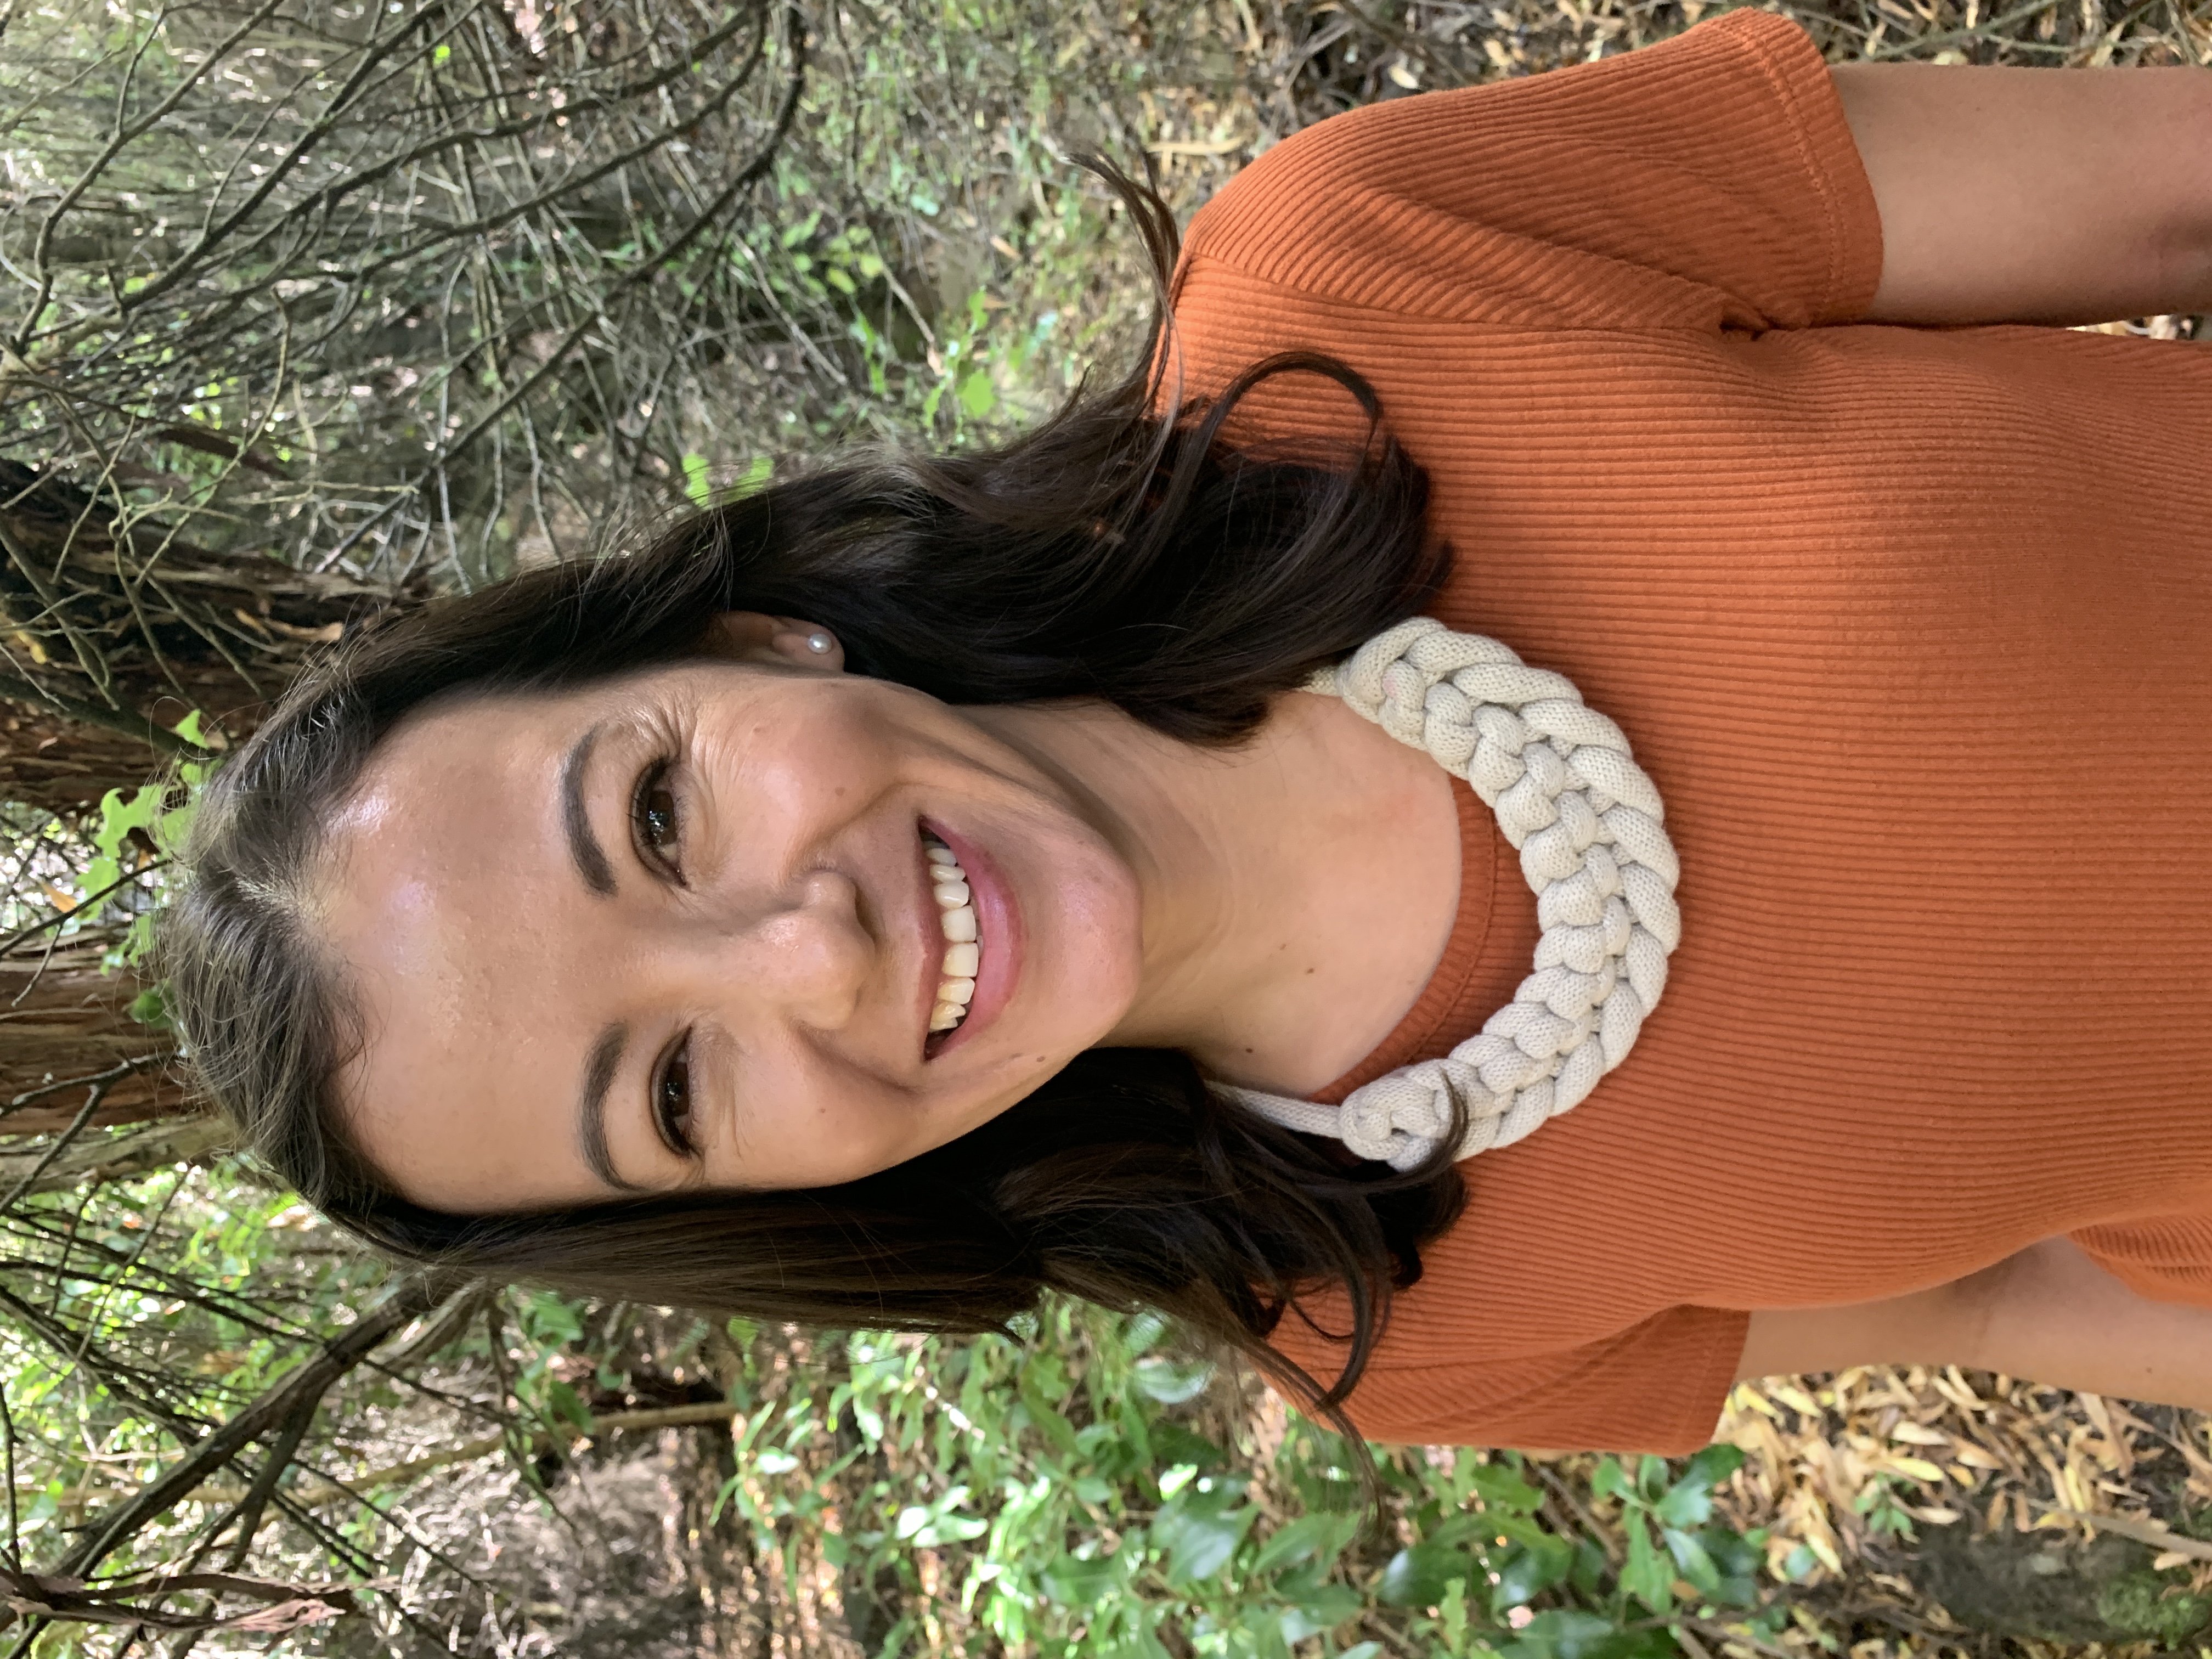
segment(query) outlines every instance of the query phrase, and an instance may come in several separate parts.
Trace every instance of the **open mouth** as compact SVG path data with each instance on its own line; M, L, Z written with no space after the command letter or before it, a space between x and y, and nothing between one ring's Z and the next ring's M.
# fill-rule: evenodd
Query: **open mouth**
M928 1023L931 1046L937 1046L965 1020L975 996L981 957L977 916L971 886L955 854L946 844L925 830L922 837L943 943L939 979Z

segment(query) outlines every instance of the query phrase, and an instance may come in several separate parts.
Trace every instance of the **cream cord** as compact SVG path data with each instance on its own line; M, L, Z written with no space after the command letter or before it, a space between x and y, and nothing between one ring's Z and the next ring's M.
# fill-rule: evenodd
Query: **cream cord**
M1468 1125L1456 1158L1513 1143L1580 1103L1626 1054L1663 990L1681 925L1674 892L1680 872L1656 787L1632 759L1627 738L1562 676L1526 665L1507 646L1420 617L1376 635L1338 667L1319 672L1305 689L1334 696L1473 786L1517 851L1544 929L1529 975L1508 1005L1444 1058L1406 1066L1353 1091L1340 1108L1239 1088L1229 1091L1269 1120L1297 1130L1339 1138L1357 1155L1407 1170L1426 1158L1449 1128L1455 1102L1465 1102Z

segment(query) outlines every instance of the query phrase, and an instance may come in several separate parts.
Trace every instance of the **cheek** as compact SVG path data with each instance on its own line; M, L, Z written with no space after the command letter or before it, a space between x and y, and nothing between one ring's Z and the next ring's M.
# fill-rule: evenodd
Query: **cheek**
M1038 873L1055 899L1051 909L1053 973L1066 982L1066 992L1049 998L1048 1015L1074 1036L1073 1047L1084 1047L1106 1035L1139 991L1143 963L1141 893L1135 874L1100 836L1071 820L1060 821L1061 837L1052 844Z
M886 722L866 720L865 711L849 707L854 699L816 697L811 701L795 698L756 709L741 721L700 732L700 763L708 777L733 785L746 818L763 826L781 823L805 837L820 834L823 826L857 810L897 780L898 750Z
M836 1186L892 1168L957 1136L967 1125L946 1132L943 1115L861 1077L809 1069L808 1074L791 1077L781 1088L765 1077L756 1080L766 1091L754 1109L754 1120L737 1136L737 1178L739 1182L787 1190Z

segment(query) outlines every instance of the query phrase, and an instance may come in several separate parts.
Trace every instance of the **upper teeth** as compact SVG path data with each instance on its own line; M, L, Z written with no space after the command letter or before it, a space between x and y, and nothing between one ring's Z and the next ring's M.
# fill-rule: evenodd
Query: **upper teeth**
M980 958L977 921L966 876L949 847L925 833L925 848L933 880L933 895L939 909L940 927L946 942L941 964L941 977L929 1022L931 1032L948 1030L960 1024L974 995Z

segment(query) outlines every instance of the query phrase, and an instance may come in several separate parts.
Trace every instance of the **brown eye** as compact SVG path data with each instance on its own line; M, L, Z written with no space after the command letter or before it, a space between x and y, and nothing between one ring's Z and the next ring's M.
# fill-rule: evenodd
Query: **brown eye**
M691 1103L687 1037L666 1060L653 1087L654 1127L665 1145L679 1157L694 1157L696 1150L690 1135Z
M664 851L672 847L676 840L676 804L672 792L663 787L651 791L646 799L643 817L647 843L656 851Z
M666 780L668 763L662 760L647 769L640 779L633 797L632 813L634 830L641 851L680 880L678 856L681 842L678 801Z

